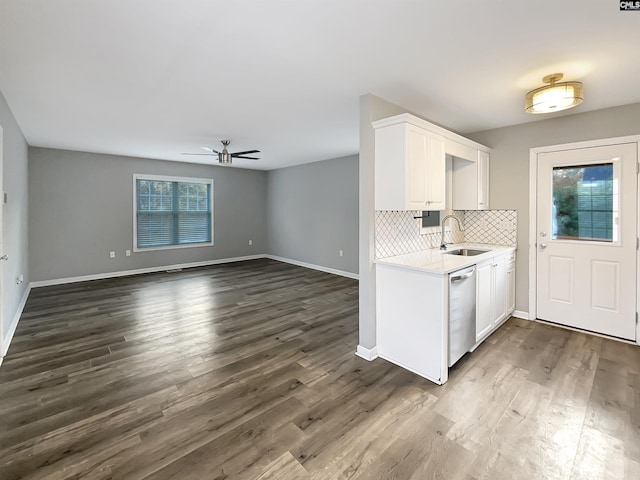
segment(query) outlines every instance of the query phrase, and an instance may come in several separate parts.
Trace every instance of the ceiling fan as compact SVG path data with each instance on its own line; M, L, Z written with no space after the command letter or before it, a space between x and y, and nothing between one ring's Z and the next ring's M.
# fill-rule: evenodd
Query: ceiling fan
M200 147L209 153L184 153L182 155L217 156L220 164L232 164L232 159L235 158L255 160L260 159L257 157L244 156L250 154L259 153L259 150L251 150L239 152L230 153L227 149L230 143L230 140L222 140L223 150L220 152L210 147L206 146Z

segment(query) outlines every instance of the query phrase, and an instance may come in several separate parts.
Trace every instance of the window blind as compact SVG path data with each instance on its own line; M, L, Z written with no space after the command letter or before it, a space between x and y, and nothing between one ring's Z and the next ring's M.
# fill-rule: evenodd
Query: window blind
M140 249L158 247L212 243L212 187L211 181L179 181L171 178L161 179L136 178L135 186L136 196L136 246Z

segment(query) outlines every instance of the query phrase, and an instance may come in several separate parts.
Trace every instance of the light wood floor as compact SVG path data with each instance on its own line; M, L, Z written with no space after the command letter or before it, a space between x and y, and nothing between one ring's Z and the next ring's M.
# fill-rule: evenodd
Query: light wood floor
M0 479L302 479L464 479L640 479L640 348L523 320L511 319L471 355L464 357L451 373L449 382L442 388L380 359L369 363L356 357L358 296L356 281L268 260L260 260L206 268L34 289L0 373Z

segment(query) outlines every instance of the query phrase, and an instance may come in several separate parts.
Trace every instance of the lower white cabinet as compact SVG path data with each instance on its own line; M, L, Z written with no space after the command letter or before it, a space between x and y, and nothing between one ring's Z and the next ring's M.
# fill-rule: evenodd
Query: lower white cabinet
M495 328L505 319L506 315L507 285L507 277L505 265L505 259L503 255L494 258L493 268L494 278L494 291L492 323Z
M447 351L447 331L445 324L448 317L447 303L448 279L447 274L434 274L381 264L376 264L376 306L377 348L379 356L438 384L446 382L448 374Z
M493 259L478 264L476 271L476 280L477 284L476 289L476 342L486 336L492 330L493 324L492 318L494 281L493 280L494 273L493 270Z
M515 310L515 252L506 255L505 262L506 267L507 294L506 305L507 303L506 312L507 316L511 315Z
M515 271L514 262L508 261L514 257L514 253L510 252L506 254L502 254L478 264L476 272L477 277L476 316L476 341L480 341L487 336L501 324L513 311L511 304L515 304L515 297L514 293L515 287Z
M376 262L376 320L377 352L380 357L413 372L438 384L444 384L448 378L449 304L449 277L447 272L438 273L409 268L405 265ZM513 312L514 296L515 253L501 249L499 253L476 264L476 342L475 348Z

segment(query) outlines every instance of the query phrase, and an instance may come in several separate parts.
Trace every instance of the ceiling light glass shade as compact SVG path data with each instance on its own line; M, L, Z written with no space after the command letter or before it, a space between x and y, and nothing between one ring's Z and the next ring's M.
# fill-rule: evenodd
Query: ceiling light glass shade
M581 82L567 82L555 83L562 78L562 74L554 74L544 77L543 81L550 84L527 93L525 99L525 111L532 114L549 113L561 111L579 105L583 100L583 86Z

